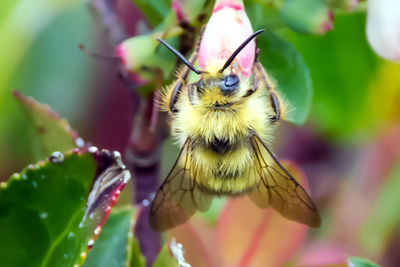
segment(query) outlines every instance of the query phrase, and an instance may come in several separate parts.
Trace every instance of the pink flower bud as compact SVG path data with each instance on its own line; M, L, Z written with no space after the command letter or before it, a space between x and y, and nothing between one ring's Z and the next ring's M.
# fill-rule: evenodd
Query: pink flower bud
M245 11L242 1L234 0L221 0L216 2L213 13L208 22L201 41L199 55L199 64L202 69L206 69L209 64L220 64L221 68L225 62L240 45L241 43L253 33L253 29ZM255 56L255 43L253 39L238 55L235 60L237 62L241 72L245 77L250 75Z
M376 53L382 57L394 61L400 61L400 0L368 0L367 21L367 38L371 46Z

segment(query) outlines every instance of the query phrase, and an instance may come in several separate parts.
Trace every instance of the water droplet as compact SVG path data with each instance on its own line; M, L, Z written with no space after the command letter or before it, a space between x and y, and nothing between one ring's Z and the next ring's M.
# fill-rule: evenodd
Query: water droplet
M64 161L65 157L63 153L59 151L55 151L57 152L53 152L49 158L49 160L53 163L58 164L62 164Z
M33 187L37 188L38 186L38 185L36 181L32 181L32 183Z
M79 137L75 139L75 145L80 148L84 147L85 143L83 139L80 137Z
M19 173L15 173L11 176L16 179L22 178L21 177L21 175Z
M46 212L44 212L40 214L40 218L45 219L49 216L48 215Z
M67 259L68 258L68 254L66 253L64 253L64 258Z
M34 165L32 164L30 164L26 167L30 170L33 170L34 169Z
M24 172L21 176L23 180L27 180L27 176Z
M42 173L40 176L41 179L44 179L45 177L44 173L43 175Z
M142 205L146 207L149 206L150 202L148 199L144 199L142 202Z
M90 219L93 219L94 215L94 213L91 213L89 216Z
M68 236L68 240L69 240L75 236L76 235L72 232L69 232Z
M101 226L97 226L94 231L94 233L95 235L99 235L101 231Z
M89 152L93 154L98 152L98 148L94 146L90 146L88 149Z
M91 249L92 248L94 244L94 240L92 239L90 239L87 244L88 249Z

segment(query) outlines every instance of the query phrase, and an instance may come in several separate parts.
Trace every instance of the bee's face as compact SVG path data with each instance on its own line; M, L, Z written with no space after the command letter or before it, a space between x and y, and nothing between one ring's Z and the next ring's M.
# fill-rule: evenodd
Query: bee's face
M231 73L231 74L221 77L211 77L203 79L200 80L196 85L200 90L204 92L205 88L210 88L210 89L214 88L219 89L220 93L225 96L230 96L234 94L237 90L239 88L240 80L237 74Z
M214 107L218 108L223 107L229 107L236 103L238 103L243 96L243 92L242 88L245 83L243 78L239 78L241 77L233 71L227 71L224 73L212 73L214 74L207 73L203 75L198 81L189 85L189 93L191 101L195 100L199 101L203 105L209 107Z

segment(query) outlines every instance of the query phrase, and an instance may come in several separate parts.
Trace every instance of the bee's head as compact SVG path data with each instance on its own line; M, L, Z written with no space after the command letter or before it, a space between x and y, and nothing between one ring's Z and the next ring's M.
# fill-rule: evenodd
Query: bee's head
M214 60L216 64L211 64L206 66L205 70L199 70L193 66L193 62L190 62L178 51L161 39L156 39L159 41L175 54L190 70L201 76L197 82L190 84L191 88L195 89L197 93L200 97L205 98L205 102L213 102L217 103L224 102L236 93L240 87L240 78L239 71L237 71L232 63L236 57L256 36L265 31L262 29L255 32L246 39L241 44L231 55L225 62L218 59ZM206 98L211 98L215 101L207 101Z

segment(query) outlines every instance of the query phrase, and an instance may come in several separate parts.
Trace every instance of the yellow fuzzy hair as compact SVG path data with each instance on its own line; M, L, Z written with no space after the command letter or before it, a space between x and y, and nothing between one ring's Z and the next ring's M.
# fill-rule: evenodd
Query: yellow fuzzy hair
M190 166L196 173L196 181L204 188L215 193L228 194L236 194L245 193L259 182L258 176L250 170L255 170L254 163L254 156L249 142L251 135L249 129L257 133L263 142L269 143L276 124L270 124L270 118L274 113L269 100L266 88L260 88L254 93L248 97L243 98L249 88L252 88L251 78L241 77L239 87L233 96L224 96L218 87L205 89L202 97L195 97L190 104L187 88L183 88L176 104L178 112L171 115L172 134L182 146L189 136L192 140L200 139L210 143L216 138L237 144L237 149L220 154L204 147L197 147L192 150ZM222 63L217 61L208 65L203 76L203 80L213 77L222 77L228 74L233 70L228 69L223 73L218 73ZM169 102L175 82L163 92L163 109L169 108ZM235 103L222 111L217 111L211 108L217 101L221 104L228 103ZM215 173L222 173L226 178L216 177ZM233 180L228 178L233 173L237 174Z

